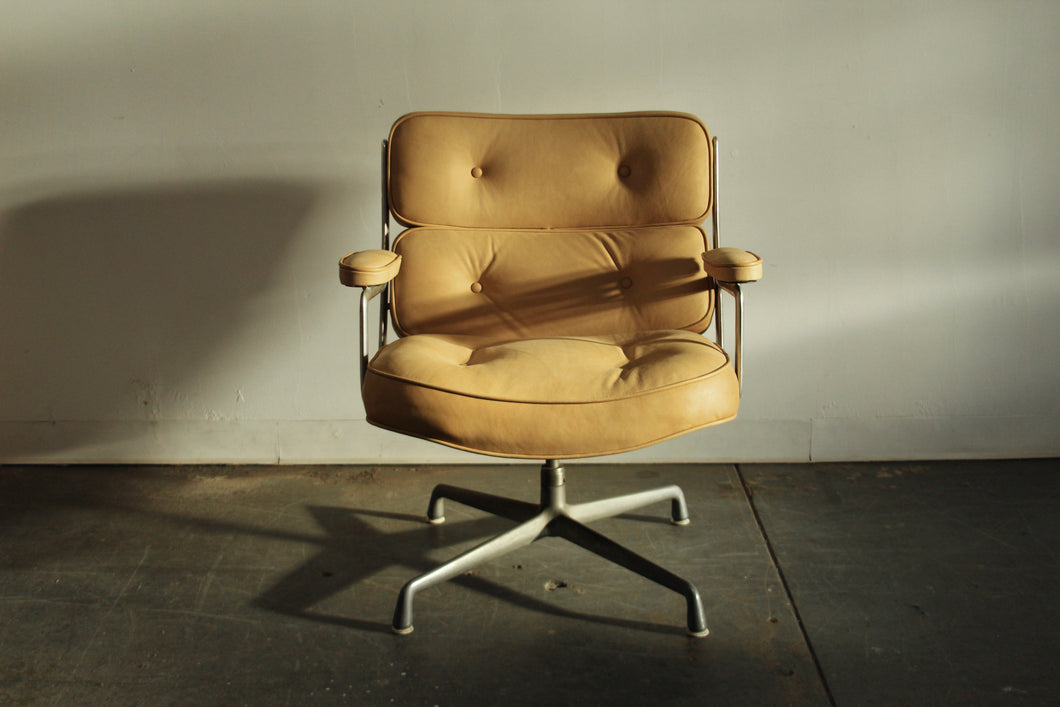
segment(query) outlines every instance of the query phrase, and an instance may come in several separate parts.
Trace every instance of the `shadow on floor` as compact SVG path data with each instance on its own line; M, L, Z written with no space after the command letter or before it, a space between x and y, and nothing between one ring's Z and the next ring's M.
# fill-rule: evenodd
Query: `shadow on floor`
M702 641L684 637L682 598L558 539L547 539L417 596L417 631L394 637L388 628L398 590L409 578L508 526L507 522L454 506L444 526L430 526L421 519L431 487L441 481L523 498L536 494L536 471L507 467L395 468L363 467L0 468L0 604L5 628L0 645L0 702L14 704L424 704L657 703L697 705L829 704L829 690L836 704L1055 704L1060 685L1052 666L1059 651L1053 595L1060 578L1055 549L1060 541L1058 461L923 464L659 466L662 478L683 487L693 516L689 527L642 521L655 510L596 523L598 530L695 582L703 594L712 634ZM654 485L637 466L584 467L569 477L590 496L616 495ZM822 684L767 550L773 548L827 682ZM741 475L751 491L766 535L761 534L742 489Z

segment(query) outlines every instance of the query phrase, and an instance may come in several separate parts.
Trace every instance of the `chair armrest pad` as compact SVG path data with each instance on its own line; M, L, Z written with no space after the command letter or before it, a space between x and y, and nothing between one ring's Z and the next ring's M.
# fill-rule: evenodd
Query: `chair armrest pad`
M390 251L384 250L368 250L350 253L341 258L339 264L339 272L341 284L351 287L369 287L384 284L392 280L397 274L400 268L401 256Z
M763 262L761 258L753 253L735 247L723 247L710 250L703 254L704 265L707 274L719 281L735 283L750 282L760 280L763 274Z

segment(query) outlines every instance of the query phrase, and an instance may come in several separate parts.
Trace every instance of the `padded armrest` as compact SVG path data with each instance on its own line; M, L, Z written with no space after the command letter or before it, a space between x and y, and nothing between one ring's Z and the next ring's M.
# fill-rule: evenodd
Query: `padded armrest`
M761 258L753 253L735 247L722 247L705 252L703 256L704 263L707 274L721 282L739 283L757 281L761 279L763 274L763 262Z
M384 284L391 281L397 274L400 268L401 256L390 251L384 250L369 250L350 253L340 259L339 268L340 281L344 285L352 287L369 287Z

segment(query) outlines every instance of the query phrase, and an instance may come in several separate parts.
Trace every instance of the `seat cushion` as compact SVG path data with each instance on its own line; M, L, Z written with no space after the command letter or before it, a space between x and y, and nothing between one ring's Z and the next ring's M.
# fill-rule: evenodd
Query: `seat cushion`
M710 341L689 331L667 330L603 336L561 336L524 339L503 339L464 335L419 334L402 338L383 348L370 363L362 391L370 423L466 450L505 457L562 459L610 454L644 447L692 430L726 421L736 416L740 388L727 354Z

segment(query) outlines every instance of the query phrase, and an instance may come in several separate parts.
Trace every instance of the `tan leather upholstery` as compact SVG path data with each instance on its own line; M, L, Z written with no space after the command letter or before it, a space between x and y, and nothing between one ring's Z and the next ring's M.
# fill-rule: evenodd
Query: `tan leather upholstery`
M763 263L761 258L753 253L738 248L728 247L722 247L710 251L703 254L704 265L707 273L721 282L740 283L756 281L761 279L763 272Z
M384 284L391 281L399 272L401 261L401 256L393 252L384 250L367 250L348 254L340 260L340 282L347 286L367 287Z
M609 454L634 449L735 417L740 385L727 354L701 335L713 318L714 292L705 264L717 273L746 276L751 265L730 253L716 263L709 258L709 240L698 225L711 209L713 145L705 127L696 118L671 112L590 116L497 116L421 113L398 119L389 136L387 159L388 202L396 219L412 227L394 240L394 254L351 254L343 281L379 284L392 276L391 308L399 339L383 347L367 366L362 392L370 423L463 449L499 456L559 459Z
M594 336L503 339L470 336L414 335L388 345L372 362L364 390L365 403L377 425L468 450L519 458L571 458L609 454L650 445L695 429L723 422L735 416L739 402L738 382L726 354L700 335L681 330Z
M464 114L414 113L398 120L390 132L388 170L390 205L397 220L407 225L430 225L475 228L582 228L701 223L711 208L710 170L712 145L706 128L693 116L672 113L554 116L488 116Z
M665 329L705 330L710 321L714 294L702 269L701 257L708 240L697 226L667 226L600 231L501 231L418 228L404 232L395 242L394 249L403 256L403 268L394 283L392 303L396 327L401 334L444 333L523 337L527 336L597 334Z

